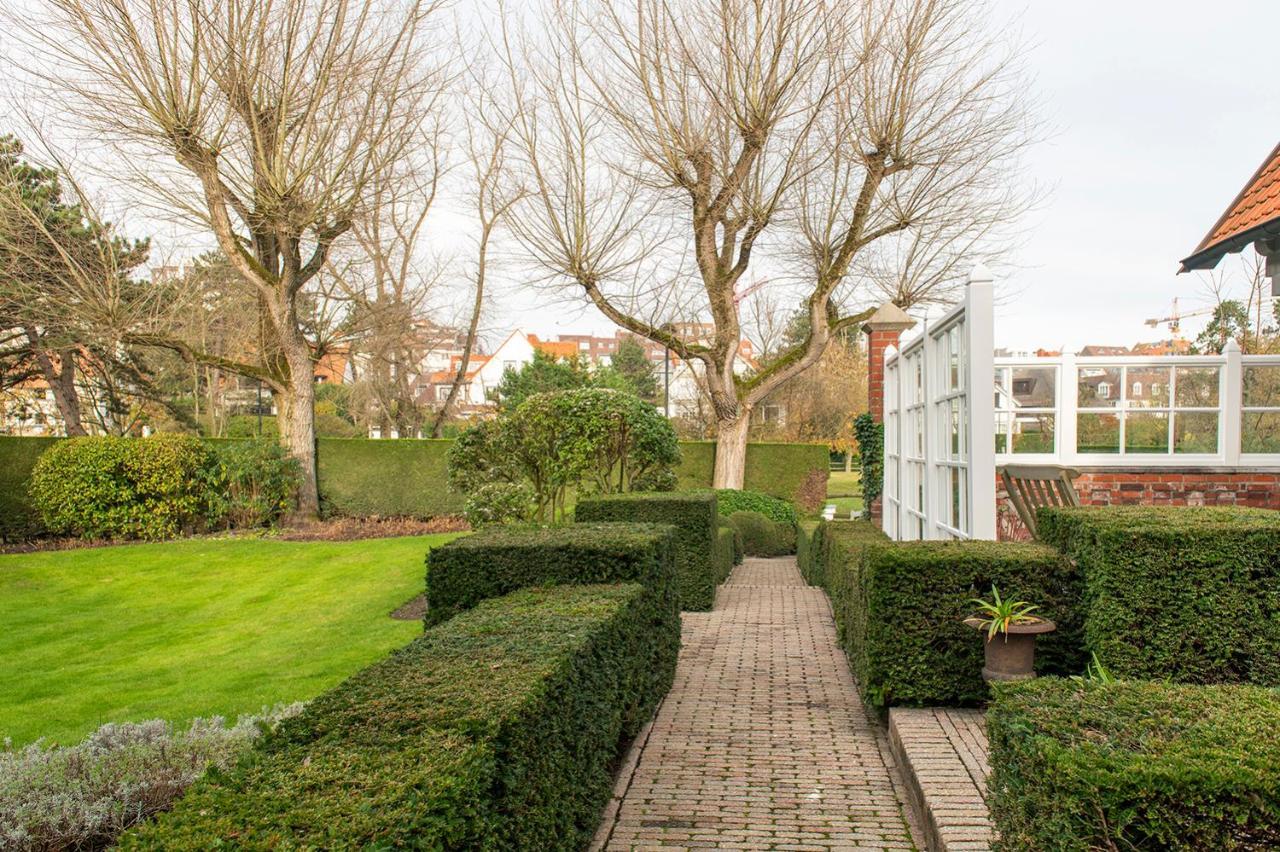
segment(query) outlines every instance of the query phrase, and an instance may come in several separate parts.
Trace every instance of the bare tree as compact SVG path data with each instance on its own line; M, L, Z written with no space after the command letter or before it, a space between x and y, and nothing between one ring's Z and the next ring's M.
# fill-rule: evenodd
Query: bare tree
M979 30L984 6L967 0L728 0L716 4L660 0L566 0L547 15L545 36L507 37L501 45L523 108L513 124L532 195L511 220L522 245L553 282L574 287L611 320L698 365L716 415L717 448L714 481L718 487L741 487L751 410L777 387L816 364L835 333L863 322L883 288L868 280L859 264L870 247L924 233L985 231L1020 208L1011 170L1031 133L1013 52ZM811 316L807 338L749 377L735 369L743 330L735 293L759 254L792 279ZM655 319L653 305L674 291L693 294L711 327L689 334ZM915 301L926 295L912 285L893 294Z
M432 0L368 3L357 0L218 0L48 0L47 15L33 19L23 27L49 64L30 70L68 97L68 108L84 127L116 145L123 162L143 165L134 176L167 210L185 213L208 229L244 285L260 299L267 337L261 357L253 362L212 356L159 330L133 335L134 342L169 348L190 359L261 380L271 388L279 408L281 438L306 471L297 509L303 517L319 511L315 469L313 362L317 355L306 334L308 289L325 268L333 243L347 233L371 201L371 189L393 171L417 136L442 82L423 59L429 21L438 4Z
M465 128L465 155L469 166L471 183L467 193L479 228L474 249L474 262L469 275L473 286L471 310L461 356L446 398L436 413L431 432L431 437L440 437L465 382L477 341L481 316L485 302L491 247L497 230L512 209L525 195L524 186L508 179L508 151L512 127L520 107L508 104L506 109L499 108L495 93L497 85L484 65L473 67L463 109Z

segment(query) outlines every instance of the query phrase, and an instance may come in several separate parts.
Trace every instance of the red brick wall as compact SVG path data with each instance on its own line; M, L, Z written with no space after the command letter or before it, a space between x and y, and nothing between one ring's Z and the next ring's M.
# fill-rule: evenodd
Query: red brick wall
M869 370L868 375L868 397L869 411L876 422L884 422L884 358L886 350L891 346L897 346L901 334L900 330L873 330L868 331Z
M1280 510L1280 471L1198 470L1173 470L1096 469L1084 471L1074 485L1083 505L1119 505L1192 506L1236 505ZM1000 539L1021 540L1030 537L997 481L998 530Z

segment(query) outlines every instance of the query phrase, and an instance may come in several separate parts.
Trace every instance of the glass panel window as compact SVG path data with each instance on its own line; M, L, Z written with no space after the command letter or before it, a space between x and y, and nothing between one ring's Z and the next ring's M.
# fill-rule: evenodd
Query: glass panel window
M1077 404L1079 408L1107 408L1116 406L1120 397L1119 389L1122 383L1122 369L1118 367L1083 367L1078 370L1078 381Z
M1216 408L1219 404L1220 368L1215 367L1179 367L1175 369L1176 392L1175 406L1179 408Z
M1129 391L1127 401L1130 408L1167 408L1169 404L1168 384L1170 373L1169 368L1135 367L1127 367L1126 378Z
M1055 445L1055 415L1051 413L1020 413L1013 422L1013 431L1011 437L1012 452L1016 454L1030 454L1053 453Z
M1077 439L1078 451L1082 453L1103 453L1110 454L1119 453L1120 445L1120 419L1118 415L1101 413L1079 413L1077 417Z
M1245 411L1243 417L1241 447L1242 453L1264 453L1275 454L1280 453L1280 411Z
M1215 412L1177 412L1174 416L1174 453L1185 453L1216 454L1219 450L1219 415Z
M1012 395L1016 408L1053 408L1056 404L1056 369L1052 367L1016 367L1011 371Z
M1280 365L1250 365L1243 368L1243 403L1245 407L1280 407Z
M1169 449L1169 415L1164 412L1129 413L1125 421L1125 452L1133 454L1150 453L1167 453Z

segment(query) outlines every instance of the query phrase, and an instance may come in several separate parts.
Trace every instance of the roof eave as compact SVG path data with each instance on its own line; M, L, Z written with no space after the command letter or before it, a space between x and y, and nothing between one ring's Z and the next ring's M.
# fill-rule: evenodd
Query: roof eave
M1212 244L1182 260L1178 274L1191 271L1213 269L1226 254L1239 252L1259 239L1280 235L1280 215L1250 229Z

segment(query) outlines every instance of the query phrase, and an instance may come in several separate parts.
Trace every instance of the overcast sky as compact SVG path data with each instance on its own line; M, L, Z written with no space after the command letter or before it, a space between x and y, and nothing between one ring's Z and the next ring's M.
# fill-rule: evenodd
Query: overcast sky
M997 312L996 344L1014 349L1063 348L1073 351L1088 343L1125 344L1169 337L1167 326L1156 330L1143 326L1146 318L1167 316L1176 295L1184 312L1211 304L1202 274L1177 275L1178 261L1191 252L1280 138L1280 86L1276 85L1275 35L1280 32L1280 0L1219 0L1213 4L1176 0L993 0L993 12L1021 29L1034 96L1050 132L1028 157L1028 177L1050 190L1042 206L1025 220L1024 244L1018 251ZM508 295L496 306L491 325L521 325L549 334L581 328L608 329L611 325L592 310L571 310L566 304L537 310L526 295ZM1182 334L1194 337L1206 320L1184 320ZM1240 261L1232 255L1221 266L1235 270Z
M1176 295L1184 311L1210 302L1199 274L1175 275L1179 260L1192 251L1280 139L1280 88L1276 84L1275 35L1280 32L1280 3L1275 0L1220 0L1210 3L1181 0L1034 0L996 0L998 7L1020 18L1028 45L1028 62L1045 117L1057 131L1030 154L1031 176L1052 186L1042 210L1028 219L1027 243L1017 256L1021 268L1011 275L1012 294L997 313L996 343L1013 348L1075 348L1088 343L1129 344L1158 337L1142 320L1166 315ZM1185 321L1183 334L1195 333L1204 320ZM1240 262L1231 256L1221 266L1235 268Z
M1049 190L1043 205L1023 222L1024 243L1004 284L996 324L997 345L1016 349L1077 348L1088 343L1127 344L1169 335L1143 326L1144 318L1167 315L1176 295L1184 311L1210 304L1201 274L1175 275L1179 259L1189 254L1280 138L1280 86L1276 85L1275 35L1280 32L1280 0L1053 0L991 0L999 28L1012 18L1025 46L1031 92L1051 133L1028 154L1028 177ZM613 328L595 309L578 303L541 304L539 296L512 286L523 273L509 265L498 273L508 278L486 317L486 337L494 344L513 326L545 334ZM442 252L460 249L467 243L468 219L448 210L447 200L433 216L433 245ZM189 255L206 246L207 235L181 235L152 224L158 255ZM1193 337L1205 320L1185 321L1183 333ZM0 35L3 49L21 51L24 46ZM1238 267L1238 259L1229 257L1223 266ZM465 21L470 1L459 6Z

